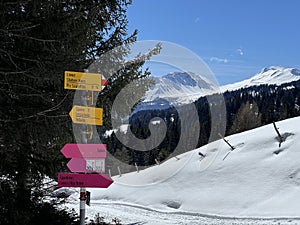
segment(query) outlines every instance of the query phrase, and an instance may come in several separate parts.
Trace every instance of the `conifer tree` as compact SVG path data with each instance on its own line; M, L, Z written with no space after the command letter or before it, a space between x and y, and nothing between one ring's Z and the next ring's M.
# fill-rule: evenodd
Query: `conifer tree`
M251 103L248 100L247 102L242 104L236 116L235 117L233 124L230 131L230 134L238 133L247 130L255 128L261 125L261 115L259 112L258 106L255 102Z
M7 219L3 224L33 224L34 213L36 205L42 199L31 189L39 190L44 176L55 177L62 164L63 157L59 151L64 144L73 142L72 124L68 114L72 106L74 91L63 90L63 75L66 70L83 72L88 66L102 55L120 45L136 41L136 30L131 35L127 35L127 24L126 11L132 0L88 0L82 1L68 0L64 1L56 0L50 1L46 0L34 1L21 0L19 1L0 1L0 132L0 196L6 201L0 201L0 216ZM108 88L103 93L103 98L111 100L103 103L103 107L111 103L119 90L132 80L147 76L149 72L143 73L140 68L146 58L142 58L139 62L128 66L121 71L111 80ZM113 60L122 61L124 56L129 52L125 47Z

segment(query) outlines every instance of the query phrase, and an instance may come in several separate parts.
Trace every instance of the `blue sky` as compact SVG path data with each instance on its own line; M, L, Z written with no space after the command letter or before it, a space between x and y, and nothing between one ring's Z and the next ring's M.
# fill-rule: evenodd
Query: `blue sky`
M300 69L300 0L133 0L133 5L129 7L128 13L129 27L129 33L138 28L138 40L159 40L173 42L189 49L201 57L210 68L215 75L220 84L227 84L246 79L259 72L262 68L270 66L296 67ZM167 70L160 70L159 66L150 66L150 69L157 75L164 75Z

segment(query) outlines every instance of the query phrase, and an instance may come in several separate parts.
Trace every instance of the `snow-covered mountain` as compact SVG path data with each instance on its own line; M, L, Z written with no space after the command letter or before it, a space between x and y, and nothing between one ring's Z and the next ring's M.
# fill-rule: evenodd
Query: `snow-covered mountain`
M229 142L236 148L232 151L224 141L220 140L170 159L163 163L138 172L134 172L113 177L114 183L107 189L92 189L92 207L94 212L102 212L103 208L107 212L113 211L119 207L125 212L127 207L128 212L117 216L129 220L140 220L145 222L153 220L159 212L164 213L168 212L169 218L160 224L181 224L174 220L178 214L187 220L184 224L189 224L189 217L184 215L197 215L200 219L205 216L212 219L218 216L225 216L229 218L234 218L238 220L227 223L225 217L224 221L204 224L243 224L244 220L251 218L272 218L271 222L265 221L261 223L250 222L245 224L299 224L300 192L300 117L282 121L277 123L284 141L279 148L277 135L272 124L267 125L256 129L226 137ZM139 209L149 209L141 212L146 215L137 215L131 210L133 206ZM291 218L283 223L274 218ZM199 152L205 154L204 158L200 156ZM78 205L70 205L76 209ZM239 221L239 217L246 218Z
M218 87L204 77L192 73L174 72L161 77L155 77L154 79L156 83L147 92L143 101L137 108L136 111L157 108L166 108L173 104L183 104L192 102L203 96L218 92L232 91L253 86L256 86L268 84L279 85L292 82L300 79L300 70L293 68L287 68L276 66L272 66L268 68L265 68L259 73L248 79L243 81Z
M191 72L187 73L183 72L173 72L161 77L153 77L155 84L150 87L146 94L142 103L138 105L136 111L149 109L156 108L167 108L173 105L179 105L183 104L190 103L198 99L199 97L214 93L218 90L217 86L204 77Z
M193 98L193 96L198 96L205 95L215 90L215 86L206 78L193 73L173 72L161 77L155 77L154 79L156 84L152 86L145 96L145 101L152 101L158 98L179 99L188 97Z
M300 78L300 70L293 68L287 68L276 66L272 66L268 68L265 68L260 72L249 79L239 82L236 83L223 86L221 88L222 91L229 91L236 90L253 86L266 85L264 84L274 85L278 85L278 86L283 84L288 83L299 80Z

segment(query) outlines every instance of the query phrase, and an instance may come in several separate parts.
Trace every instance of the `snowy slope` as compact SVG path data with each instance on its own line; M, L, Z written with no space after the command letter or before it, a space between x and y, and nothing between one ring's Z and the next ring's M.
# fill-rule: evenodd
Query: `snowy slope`
M293 68L287 68L276 66L272 66L268 68L265 68L260 72L249 79L239 82L218 87L203 77L192 73L174 72L161 77L154 77L156 84L151 87L147 92L143 101L137 108L135 111L160 108L167 108L173 104L183 104L192 102L203 96L218 92L232 91L253 86L257 86L267 84L279 85L292 82L300 79L300 70Z
M189 152L179 156L180 160L172 158L160 165L149 168L138 173L136 172L114 177L115 182L107 189L92 189L92 202L96 203L105 199L109 202L120 202L138 205L151 209L174 212L191 212L214 215L241 217L300 217L300 117L276 123L282 134L287 137L284 143L279 147L273 125L269 125L225 138L238 147L228 155L224 161L223 159L230 149L222 140ZM202 161L198 153L200 151L207 154Z
M273 85L278 85L278 86L285 83L289 83L300 79L300 70L293 68L287 68L276 66L272 66L268 68L264 68L261 72L246 80L232 84L226 85L221 87L221 90L226 91L230 91L248 87L253 86L257 86L266 84Z

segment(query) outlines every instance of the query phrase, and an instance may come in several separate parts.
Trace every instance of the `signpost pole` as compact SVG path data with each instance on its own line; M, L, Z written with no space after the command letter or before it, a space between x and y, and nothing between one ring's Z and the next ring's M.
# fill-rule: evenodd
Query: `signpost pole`
M85 212L86 194L86 188L81 187L80 190L80 225L85 225ZM87 125L82 123L80 131L81 133L81 143L83 144L87 144L87 135L86 137ZM81 103L83 106L87 106L87 101L86 97L87 95L87 91L83 90L81 92Z
M85 223L85 215L86 195L86 188L80 188L80 225L84 225ZM88 139L92 139L93 134L93 130L92 125L87 124L83 124L82 126L81 133L81 140L83 144L87 144L88 143ZM83 107L84 106L92 106L93 104L93 93L94 92L90 91L83 90L82 93L81 99Z
M85 211L86 195L86 189L84 188L80 188L80 225L85 225Z
M86 192L86 188L80 188L80 225L85 225L85 216ZM81 102L83 106L89 106L93 104L93 98L90 98L90 96L94 96L93 95L92 91L83 90L82 93L81 98ZM88 142L88 137L91 138L92 136L92 134L88 134L89 130L91 132L93 131L87 128L92 125L83 124L82 126L81 124L81 140L83 144L87 144ZM86 69L85 72L88 72Z

